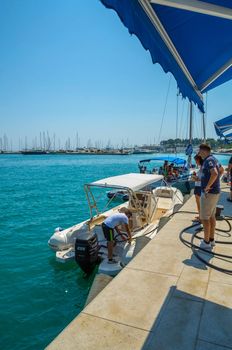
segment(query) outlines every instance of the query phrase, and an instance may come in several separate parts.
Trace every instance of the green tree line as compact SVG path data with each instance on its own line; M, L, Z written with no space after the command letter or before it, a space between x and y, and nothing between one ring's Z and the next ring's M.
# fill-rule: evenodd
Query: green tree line
M189 144L189 140L187 139L178 139L180 138L175 139L162 140L159 145L166 147L183 147L188 145ZM225 148L229 149L232 148L232 144L226 144L224 140L219 139L207 138L206 141L206 143L210 145L213 148ZM203 142L202 139L198 138L193 138L192 140L192 144L193 146L197 146L201 144Z

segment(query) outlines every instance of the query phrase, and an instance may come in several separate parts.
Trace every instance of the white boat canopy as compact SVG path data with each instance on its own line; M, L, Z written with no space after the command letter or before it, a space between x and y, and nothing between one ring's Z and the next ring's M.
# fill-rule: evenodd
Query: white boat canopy
M129 189L133 191L137 191L151 184L162 180L164 176L160 175L150 174L144 174L130 173L123 175L115 176L99 180L86 185L87 186L105 187L110 188L122 188Z

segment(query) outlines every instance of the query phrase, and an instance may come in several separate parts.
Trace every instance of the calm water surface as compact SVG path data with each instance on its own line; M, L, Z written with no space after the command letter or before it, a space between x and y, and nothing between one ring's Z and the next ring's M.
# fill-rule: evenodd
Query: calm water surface
M105 177L132 172L137 172L137 164L138 160L149 157L142 155L119 156L49 155L34 156L12 155L0 155L0 229L1 249L0 260L1 264L0 285L0 323L0 346L1 350L14 349L43 349L82 309L86 300L94 275L84 279L83 273L74 262L63 265L56 262L54 253L47 247L47 242L56 227L60 226L65 228L88 218L88 209L82 184ZM228 156L218 157L223 164L227 164Z

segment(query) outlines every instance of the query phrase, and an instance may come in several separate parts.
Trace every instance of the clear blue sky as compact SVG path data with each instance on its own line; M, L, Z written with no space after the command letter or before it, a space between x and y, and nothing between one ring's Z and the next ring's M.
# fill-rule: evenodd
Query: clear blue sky
M0 0L0 7L0 128L0 138L5 133L12 140L14 148L18 146L19 136L23 139L27 136L29 142L42 131L53 133L63 142L69 137L74 140L77 131L82 145L90 138L93 143L100 140L106 144L110 138L112 144L128 143L133 144L156 142L163 139L176 137L176 83L173 77L164 73L159 65L153 65L149 53L144 50L136 37L130 35L114 11L108 10L97 0L86 1L80 0ZM232 113L232 83L230 82L208 93L207 136L214 137L213 121ZM179 126L178 137L185 137L187 133L187 101L179 100ZM195 107L195 120L194 137L201 136L200 115ZM161 121L170 80L170 87L163 127L160 134Z

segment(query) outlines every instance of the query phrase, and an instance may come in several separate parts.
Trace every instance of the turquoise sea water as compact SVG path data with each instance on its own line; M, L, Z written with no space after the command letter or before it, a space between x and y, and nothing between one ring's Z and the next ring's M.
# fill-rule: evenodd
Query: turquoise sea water
M0 238L1 242L0 263L1 268L0 281L0 349L42 349L83 309L94 274L88 278L84 278L83 273L74 262L63 265L56 262L54 253L47 247L47 242L57 225L65 228L88 218L88 209L82 184L106 177L131 172L137 172L137 164L138 160L149 157L142 155L119 156L49 155L34 156L12 155L0 155ZM227 164L228 156L218 157L223 164Z

